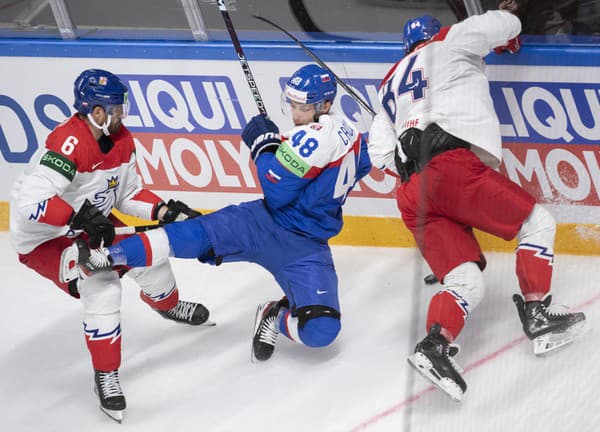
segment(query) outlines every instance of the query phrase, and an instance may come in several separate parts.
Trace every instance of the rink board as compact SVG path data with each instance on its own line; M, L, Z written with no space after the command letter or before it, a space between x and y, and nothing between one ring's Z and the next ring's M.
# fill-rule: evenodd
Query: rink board
M233 49L229 43L76 41L2 39L0 43L0 170L4 180L0 185L0 229L8 229L8 202L10 186L52 129L72 112L72 81L84 68L105 68L119 75L130 88L131 112L125 122L135 137L139 170L145 185L164 197L180 199L199 209L213 209L259 197L262 192L246 147L241 144L240 131L257 110ZM518 56L489 56L486 70L494 103L502 126L504 162L500 171L534 195L558 219L557 252L597 255L600 214L600 48L586 45L562 45L526 44ZM333 242L337 244L385 246L413 246L412 238L403 226L394 199L396 179L373 169L350 196L345 208L346 220L344 231ZM308 46L377 111L377 85L401 52L399 44L381 43L366 44L314 42ZM244 42L245 52L270 117L284 130L292 126L279 110L282 84L296 68L310 61L301 49L290 43ZM340 88L335 108L345 114L363 134L368 132L372 117ZM482 246L489 250L513 250L514 244L481 235Z

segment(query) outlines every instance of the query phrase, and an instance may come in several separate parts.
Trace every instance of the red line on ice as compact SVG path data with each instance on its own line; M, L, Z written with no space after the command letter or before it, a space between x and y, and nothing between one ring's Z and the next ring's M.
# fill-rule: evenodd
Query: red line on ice
M366 429L384 418L401 410L401 409L418 400L425 395L437 388L432 385L424 389L363 422L351 429L351 432L355 432ZM524 335L506 344L497 350L486 356L478 360L464 368L464 372L466 373L498 357L528 339ZM572 309L576 310L580 310L588 307L600 300L600 294L598 294Z

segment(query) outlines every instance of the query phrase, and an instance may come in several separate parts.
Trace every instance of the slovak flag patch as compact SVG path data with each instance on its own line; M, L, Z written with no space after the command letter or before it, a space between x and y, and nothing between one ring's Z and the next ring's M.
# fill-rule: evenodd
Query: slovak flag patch
M269 169L267 173L265 175L267 179L268 180L272 183L277 184L281 179L281 177L275 173L270 169Z
M321 80L323 83L331 81L331 78L329 74L324 74L320 76Z

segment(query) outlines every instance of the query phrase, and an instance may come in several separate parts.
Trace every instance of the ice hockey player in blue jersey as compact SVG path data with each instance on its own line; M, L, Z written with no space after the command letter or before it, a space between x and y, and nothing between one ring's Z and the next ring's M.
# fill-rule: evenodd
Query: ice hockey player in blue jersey
M165 226L127 239L107 248L90 250L85 243L80 242L67 251L69 258L78 262L81 273L95 273L116 265L147 266L171 256L182 258L197 258L201 261L214 264L217 256L223 263L241 261L257 263L270 272L283 290L284 298L262 304L257 309L252 350L252 360L265 361L272 356L278 334L282 333L290 340L312 347L322 347L333 343L341 328L337 278L328 239L340 232L342 225L342 206L356 183L371 170L366 141L348 119L330 112L337 90L337 84L331 73L317 65L309 64L296 71L286 83L282 100L296 127L281 135L278 127L265 115L257 115L250 120L242 132L243 140L250 150L264 194L262 199L229 206L210 214Z

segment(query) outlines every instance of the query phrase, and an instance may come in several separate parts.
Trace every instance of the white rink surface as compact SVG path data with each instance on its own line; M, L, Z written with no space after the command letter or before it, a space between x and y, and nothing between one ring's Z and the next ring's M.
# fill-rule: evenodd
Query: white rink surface
M340 280L343 328L337 342L323 350L294 345L281 336L273 359L263 364L250 363L250 342L256 304L282 295L267 272L251 264L228 264L216 269L193 261L173 260L182 298L200 301L208 306L217 327L189 327L165 321L139 300L137 286L124 278L123 327L123 362L120 373L128 404L123 424L118 425L100 412L92 388L93 373L82 334L80 305L18 262L4 231L0 236L3 311L0 320L3 338L0 348L0 430L9 432L132 431L148 432L181 431L291 431L521 432L597 431L600 423L600 367L599 321L600 317L600 262L598 257L556 256L553 303L567 303L584 311L592 325L591 332L571 347L546 358L536 358L523 334L510 296L517 290L513 254L488 254L487 293L457 342L463 346L457 360L465 369L469 389L462 403L454 403L409 369L405 358L416 342L412 334L413 285L419 285L418 337L422 339L427 301L437 290L421 283L427 269L414 249L333 247Z

